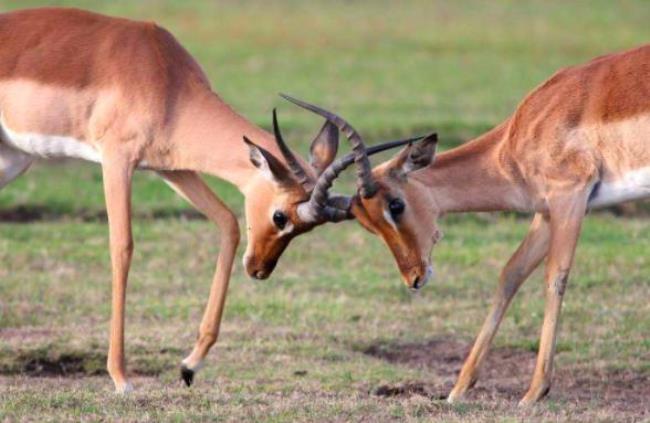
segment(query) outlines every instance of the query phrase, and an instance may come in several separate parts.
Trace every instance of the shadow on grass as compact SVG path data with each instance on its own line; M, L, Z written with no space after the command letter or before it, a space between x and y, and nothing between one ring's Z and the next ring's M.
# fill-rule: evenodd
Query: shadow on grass
M91 210L87 209L71 210L61 210L63 209L39 205L21 205L0 210L0 222L11 223L53 222L70 220L88 222L103 222L107 221L106 211L102 210ZM192 209L161 208L152 210L145 212L139 212L135 209L133 214L135 219L144 220L171 219L169 218L191 220L205 220L205 217L197 211Z
M66 336L57 336L53 331L25 328L0 329L0 375L20 375L32 377L74 377L106 374L106 364L107 358L105 346L93 343L85 346L76 346L71 344ZM176 348L155 349L139 346L130 350L129 365L130 373L140 376L156 376L167 370L175 369L183 351ZM50 339L44 343L33 344L38 341L45 337Z
M0 375L19 375L39 378L44 377L72 377L102 375L107 373L106 368L107 357L105 353L94 351L68 351L59 353L50 351L46 349L35 349L21 352L11 358L8 363L0 363ZM175 368L175 361L181 356L177 354L167 357L161 357L161 352L156 352L156 360L136 357L130 360L129 373L139 376L159 376L162 372Z
M610 411L623 411L639 413L650 413L650 372L631 369L598 368L595 363L588 362L581 365L568 365L556 364L553 386L549 395L550 400L575 403ZM441 380L415 381L410 380L394 385L381 385L371 389L371 394L382 397L409 397L417 395L439 400L447 397L472 343L449 336L427 340L421 343L376 343L360 349L362 353L392 363L433 371ZM467 401L480 401L517 400L524 394L533 372L536 356L534 348L523 347L502 347L492 349L482 367L479 379L475 387L467 395Z

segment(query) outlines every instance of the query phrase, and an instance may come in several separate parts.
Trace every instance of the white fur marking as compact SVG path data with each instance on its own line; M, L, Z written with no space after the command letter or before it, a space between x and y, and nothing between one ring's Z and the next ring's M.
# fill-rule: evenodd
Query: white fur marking
M290 233L294 230L294 225L289 219L283 229L278 231L277 236L278 238ZM273 223L273 215L277 209L272 209L274 210L270 217L270 218ZM275 223L272 224L275 226Z
M297 214L301 221L307 223L314 222L317 220L317 216L315 212L312 208L308 201L303 203L299 204L297 208Z
M650 167L645 167L627 173L617 180L609 181L603 181L596 192L595 197L590 200L589 207L596 208L612 205L627 201L650 197Z
M384 209L383 212L383 216L386 221L397 231L397 226L390 213L388 210Z
M293 224L289 222L288 222L284 229L283 229L279 232L278 233L278 237L281 237L292 232L294 228Z
M205 361L201 360L193 364L191 358L193 354L192 354L184 359L180 362L184 365L189 369L195 372L197 372L204 366L204 362Z
M9 128L5 123L2 115L0 115L0 136L10 145L18 150L30 155L44 158L65 157L82 159L94 162L101 163L101 156L99 152L90 145L71 137L64 136L33 133L27 132L23 133L15 132Z
M116 394L121 395L127 395L133 392L134 390L133 386L130 382L126 381L122 386L116 386Z

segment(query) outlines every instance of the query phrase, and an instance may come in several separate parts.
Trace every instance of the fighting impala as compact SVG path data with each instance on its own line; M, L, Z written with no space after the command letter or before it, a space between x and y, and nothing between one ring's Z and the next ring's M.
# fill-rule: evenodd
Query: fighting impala
M431 274L430 254L440 234L435 221L446 212L499 211L510 210L535 212L527 235L503 269L491 309L463 366L456 384L447 399L451 402L458 400L477 380L478 370L511 300L521 285L546 257L545 282L546 303L537 360L531 384L520 404L527 405L542 399L550 389L559 315L583 219L588 210L650 196L650 45L632 50L600 57L585 64L561 70L527 96L508 119L487 133L463 145L434 157L437 137L431 136L406 148L394 158L378 166L370 174L367 161L357 161L362 166L363 188L350 202L351 212L364 227L381 237L390 249L408 286L417 289L426 283ZM327 118L331 114L315 106L299 102L303 106Z
M112 309L107 367L118 393L131 390L125 371L124 342L124 311L127 279L133 248L131 228L131 179L136 168L156 171L170 186L219 227L221 233L219 254L207 304L194 348L182 362L182 377L188 385L212 345L216 342L233 262L240 237L236 216L203 182L198 173L212 174L234 184L244 194L248 242L244 263L247 273L256 278L267 278L284 249L293 237L327 221L336 221L349 217L349 208L334 196L325 195L323 177L329 181L355 157L365 156L361 144L355 144L355 153L333 162L338 149L338 128L327 121L311 145L311 160L309 165L291 152L282 139L274 112L273 116L274 136L252 124L234 111L213 92L203 70L170 33L154 24L108 17L75 9L44 8L0 14L0 188L11 182L28 168L35 158L70 157L101 163L108 219L112 277ZM394 142L374 147L373 153L405 143Z

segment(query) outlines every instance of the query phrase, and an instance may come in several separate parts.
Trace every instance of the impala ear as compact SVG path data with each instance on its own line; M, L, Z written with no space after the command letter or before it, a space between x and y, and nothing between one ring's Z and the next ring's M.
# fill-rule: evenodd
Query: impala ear
M428 135L413 146L405 164L405 172L408 173L429 166L434 162L438 138L437 133L433 133Z
M408 146L404 149L388 164L391 174L401 178L405 177L409 173L426 167L432 164L435 158L435 154L437 145L437 133L432 133L421 140Z
M249 158L252 164L261 171L265 178L279 185L287 186L295 183L288 168L279 160L268 151L252 142L252 141L245 136L242 138L249 148Z
M327 120L312 143L310 149L310 164L315 170L317 175L320 175L332 162L335 158L337 153L339 142L339 130L335 125L328 121Z

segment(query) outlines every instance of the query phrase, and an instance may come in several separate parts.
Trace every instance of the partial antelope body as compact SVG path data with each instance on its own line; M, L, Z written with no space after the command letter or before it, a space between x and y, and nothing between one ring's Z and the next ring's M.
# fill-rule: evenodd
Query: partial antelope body
M633 50L601 57L585 64L561 70L526 97L510 118L492 130L474 140L435 157L436 136L431 136L405 149L394 158L376 167L366 183L374 187L370 196L367 190L360 190L351 203L351 212L363 226L381 237L393 253L406 284L416 289L425 284L431 275L430 254L440 235L435 221L441 214L451 212L517 210L535 212L529 232L503 270L491 310L462 369L458 380L449 397L450 402L458 400L476 381L479 368L509 304L519 287L540 263L546 258L546 305L536 367L531 384L520 404L525 405L538 401L549 392L560 310L583 219L588 209L631 200L650 197L650 44Z
M132 253L130 187L135 168L146 168L157 172L176 191L217 225L222 233L216 269L195 347L182 363L182 377L188 385L212 345L216 342L232 266L240 236L237 220L231 210L214 195L198 174L209 173L235 184L245 194L248 244L244 262L247 272L257 278L268 278L284 249L293 237L325 222L350 218L349 205L335 196L330 198L324 186L354 159L365 159L364 151L355 146L355 154L334 161L338 147L338 128L327 121L312 144L310 165L295 156L283 142L274 112L275 138L237 114L215 94L201 68L170 33L154 24L108 17L75 9L43 8L0 14L0 184L1 188L23 173L35 158L70 157L101 163L109 224L113 292L110 343L107 368L119 393L131 390L125 371L124 346L124 307L128 274ZM407 140L376 146L374 152L403 145Z

